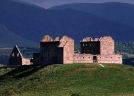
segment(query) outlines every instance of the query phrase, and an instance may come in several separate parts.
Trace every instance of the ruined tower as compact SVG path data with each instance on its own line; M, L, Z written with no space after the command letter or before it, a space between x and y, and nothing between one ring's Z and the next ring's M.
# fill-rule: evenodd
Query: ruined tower
M101 55L106 54L104 55L108 54L106 55L110 54L114 54L114 40L109 36L103 36L105 37L101 37L100 40L100 54L103 54Z
M38 64L36 63L41 64L64 64L73 63L74 45L74 40L72 38L65 36L63 36L60 40L59 37L57 37L53 40L49 35L45 35L40 42L40 53L35 53L33 54L34 64Z
M91 37L87 37L83 39L80 43L80 53L83 54L83 58L87 58L85 54L91 55L93 55L89 57L93 59L92 60L90 59L92 63L117 63L122 64L122 56L118 54L115 54L114 51L114 40L109 36L105 36L100 38L95 38L94 41ZM89 60L88 61L89 63Z

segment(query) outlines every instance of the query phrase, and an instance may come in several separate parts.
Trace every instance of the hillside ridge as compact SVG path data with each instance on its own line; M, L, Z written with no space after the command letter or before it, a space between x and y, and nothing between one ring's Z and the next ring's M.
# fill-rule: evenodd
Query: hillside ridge
M67 4L56 6L49 8L51 10L66 9L73 9L81 11L90 13L95 15L104 19L111 20L119 23L128 25L134 27L134 20L133 18L134 14L133 9L134 11L134 4L125 3L115 2L109 2L105 3L79 3Z
M105 36L109 35L112 36L115 41L133 41L133 36L131 35L134 31L134 29L133 27L126 24L122 24L117 22L115 22L112 20L107 20L99 17L99 16L91 14L91 13L84 12L77 10L72 9L62 10L49 10L37 8L33 6L23 5L19 3L15 4L10 2L9 3L5 3L0 6L0 22L3 24L10 30L21 37L30 40L37 42L39 42L42 37L46 34L50 35L53 37L66 35L71 37L75 39L76 43L78 44L82 37L83 38L89 36L93 37L93 38ZM10 19L9 17L10 15ZM76 35L77 33L77 37Z
M38 46L38 44L36 42L25 39L17 35L10 31L2 24L0 24L0 37L1 35L0 42L0 46L3 47L14 47L12 46L16 45L24 47L29 46L29 47L32 46Z

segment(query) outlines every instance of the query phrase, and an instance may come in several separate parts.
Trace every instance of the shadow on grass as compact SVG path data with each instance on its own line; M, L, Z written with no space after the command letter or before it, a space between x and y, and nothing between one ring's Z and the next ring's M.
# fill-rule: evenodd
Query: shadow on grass
M0 81L3 80L4 80L11 77L16 79L20 79L24 77L26 77L34 73L43 68L47 66L48 65L28 65L24 66L21 66L12 70L13 71L9 71L9 72L5 74L0 77Z

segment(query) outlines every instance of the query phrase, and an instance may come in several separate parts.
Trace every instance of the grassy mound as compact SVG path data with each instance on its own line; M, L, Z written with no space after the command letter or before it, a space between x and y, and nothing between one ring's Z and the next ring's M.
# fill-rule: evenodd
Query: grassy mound
M0 96L103 96L132 96L134 95L134 68L129 66L119 65L108 64L104 64L105 67L102 67L98 64L72 64L70 65L59 65L39 66L23 66L15 69L13 68L9 68L5 69L1 68L0 71Z

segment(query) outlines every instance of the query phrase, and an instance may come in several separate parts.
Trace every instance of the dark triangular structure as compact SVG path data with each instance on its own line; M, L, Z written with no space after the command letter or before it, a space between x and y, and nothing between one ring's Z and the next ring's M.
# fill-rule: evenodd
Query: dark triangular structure
M17 45L15 46L14 47L10 55L9 60L9 66L12 65L10 66L17 65L15 66L24 65L30 65L30 59L28 59L24 58L19 49Z

